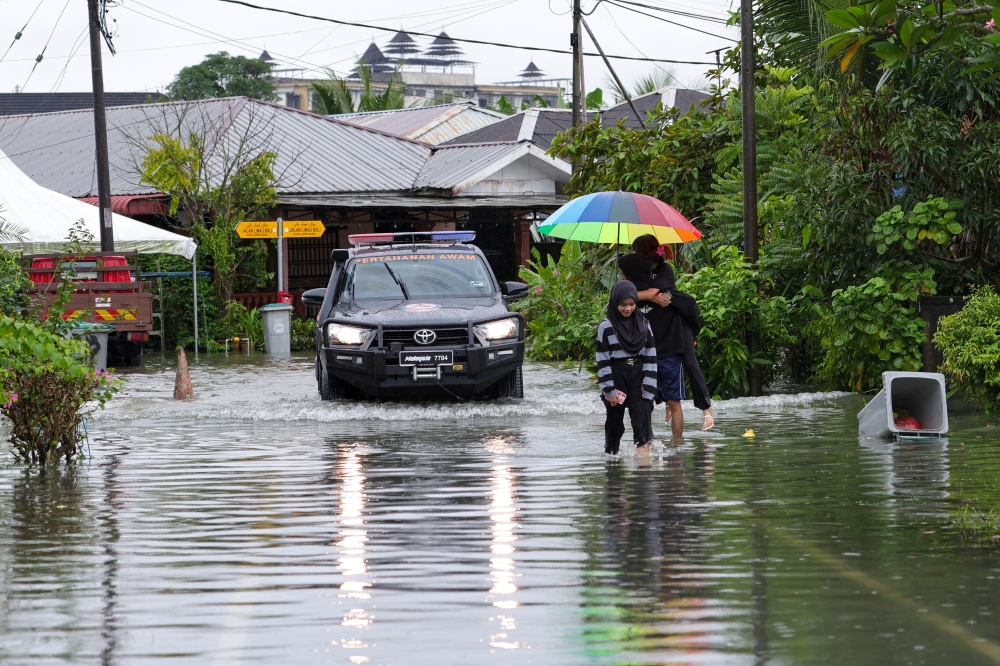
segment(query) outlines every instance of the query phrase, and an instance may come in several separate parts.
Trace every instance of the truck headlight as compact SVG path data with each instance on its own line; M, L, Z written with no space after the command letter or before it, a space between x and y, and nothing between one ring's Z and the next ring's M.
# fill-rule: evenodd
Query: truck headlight
M373 329L369 329L332 323L327 325L327 334L329 342L333 344L337 344L355 346L360 346L365 344L375 332Z
M519 332L518 319L514 317L490 322L477 325L474 328L476 334L487 341L492 341L503 340L517 337Z

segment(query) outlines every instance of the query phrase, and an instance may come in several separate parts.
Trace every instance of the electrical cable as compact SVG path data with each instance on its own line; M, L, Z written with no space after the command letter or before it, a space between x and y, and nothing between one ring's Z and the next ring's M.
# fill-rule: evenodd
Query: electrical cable
M670 24L710 36L728 41L737 42L738 40L708 32L703 30L672 21L662 17L647 13L626 5L620 4L614 0L603 0L611 5L655 19ZM715 63L706 63L710 65Z
M287 10L257 5L241 0L216 0L226 3L239 5L254 9L299 17L355 27L386 32L396 32L395 29L361 23L344 21ZM517 45L473 39L451 37L452 41L466 43L530 51L538 51L555 53L565 55L572 55L571 51L566 50L532 46ZM692 61L686 61L667 59L640 58L629 56L609 55L606 57L623 60L661 62L677 64L712 65L712 62ZM435 38L439 35L413 31L408 33L412 35ZM600 56L595 53L584 53L588 56Z
M20 31L17 32L11 44L2 56L0 56L0 62L4 59L14 45L22 36L24 31L44 1L45 0L39 0L38 4Z
M42 52L38 55L32 68L27 78L21 88L22 92L24 90L31 78L39 63L41 63L48 46L71 0L67 0L62 11L58 17L55 23L48 39L43 47Z
M617 3L631 5L648 9L690 18L723 24L727 24L728 20L720 17L715 17L678 10L640 3L632 0L617 0Z

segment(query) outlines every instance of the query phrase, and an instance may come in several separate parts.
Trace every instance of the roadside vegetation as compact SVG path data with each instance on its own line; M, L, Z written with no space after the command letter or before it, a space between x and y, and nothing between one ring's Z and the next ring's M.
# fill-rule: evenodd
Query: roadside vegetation
M879 385L883 370L919 370L925 325L917 310L921 295L972 295L968 316L943 321L937 342L945 352L949 382L985 406L995 407L997 354L988 332L1000 329L997 310L984 305L1000 285L1000 157L1000 82L994 71L977 71L977 63L1000 63L1000 34L985 21L972 25L963 14L948 19L963 29L944 29L927 14L895 15L896 2L873 4L827 13L824 7L765 0L761 5L756 101L759 187L759 263L755 270L742 264L742 151L740 91L726 79L739 70L739 50L729 51L720 70L711 72L713 103L706 112L657 108L648 115L646 131L602 123L597 119L557 136L550 153L581 165L565 189L571 195L616 189L645 193L675 206L704 233L703 240L680 247L675 264L679 287L698 297L705 325L697 344L711 392L724 397L746 394L746 369L760 363L768 377L817 382L838 390L867 391ZM547 331L544 344L529 341L529 354L538 359L582 359L592 351L581 342L588 332L571 322L572 333L562 346L556 326L564 312L597 313L607 290L571 291L560 311L544 295L575 279L586 284L588 266L567 260L564 269L581 275L561 275L551 285L537 262L522 275L538 287L522 305L533 337L538 327ZM754 326L762 333L762 353L749 358L744 336ZM903 61L880 57L898 47L909 53ZM877 30L867 28L863 13L879 14ZM856 40L840 50L832 36ZM896 36L891 21L911 25ZM907 31L928 24L918 39ZM858 33L875 35L856 46Z
M103 407L120 388L121 380L94 369L86 342L69 334L73 326L62 318L73 292L70 266L74 258L86 255L84 246L92 241L81 220L72 230L56 270L56 279L61 281L54 302L46 313L35 312L26 299L27 280L14 254L0 248L0 414L9 421L9 436L15 458L23 463L44 465L62 460L69 462L81 456L81 424L89 412Z

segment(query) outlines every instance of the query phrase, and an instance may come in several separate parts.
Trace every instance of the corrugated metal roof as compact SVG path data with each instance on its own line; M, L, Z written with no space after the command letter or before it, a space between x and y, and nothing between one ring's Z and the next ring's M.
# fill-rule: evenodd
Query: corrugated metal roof
M447 199L436 196L398 196L386 194L372 194L371 196L314 194L316 195L291 195L279 197L283 205L308 207L317 206L326 206L352 208L371 208L442 209L447 208L462 209L490 207L535 209L550 208L554 210L567 202L570 198L562 195L534 194L530 196L506 197L456 197Z
M441 105L386 111L338 115L333 117L354 125L369 127L393 134L435 145L497 122L504 118L503 114L479 108L469 103Z
M93 108L93 92L85 92L24 93L0 93L0 115L17 115L35 113L44 113ZM143 104L149 100L155 101L163 97L161 93L155 92L105 92L105 106L110 107L139 104Z
M563 110L543 109L530 109L520 112L489 126L468 133L441 144L447 146L510 141L518 141L524 122L531 122L533 117L534 125L531 129L531 141L545 150L549 148L556 134L572 126L572 114Z
M408 189L431 152L428 146L371 130L362 129L313 114L243 98L221 99L107 108L112 193L119 195L154 193L154 189L141 185L134 165L141 156L129 138L148 137L168 126L183 125L184 133L215 128L224 130L222 142L238 140L239 133L248 129L273 132L271 144L278 155L274 171L284 175L278 192L318 192ZM0 120L0 148L30 177L43 186L74 197L97 196L92 109L59 113L7 117Z
M437 148L414 183L414 189L448 189L456 196L463 190L480 181L518 159L530 155L544 163L552 176L558 173L568 176L571 172L569 164L561 160L556 160L545 155L538 147L526 142L520 143L501 143Z
M145 153L145 140L170 126L172 135L196 132L215 145L211 160L220 160L243 136L257 132L270 136L267 145L277 153L275 169L279 197L312 194L361 196L372 193L407 196L422 188L455 195L529 152L544 162L554 178L569 170L569 164L547 157L531 143L479 145L466 148L438 148L381 131L273 104L242 98L221 99L108 108L109 144L112 192L115 196L153 194L154 190L139 183L136 165ZM73 197L97 196L92 110L0 118L0 147L14 163L40 185Z

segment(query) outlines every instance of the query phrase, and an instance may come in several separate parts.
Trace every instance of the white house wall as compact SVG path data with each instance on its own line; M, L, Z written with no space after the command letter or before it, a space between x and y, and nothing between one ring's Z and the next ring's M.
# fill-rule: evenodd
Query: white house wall
M543 169L538 161L530 155L525 155L491 175L461 192L458 196L500 196L523 195L527 193L548 194L556 194L556 180L546 173L549 169Z

